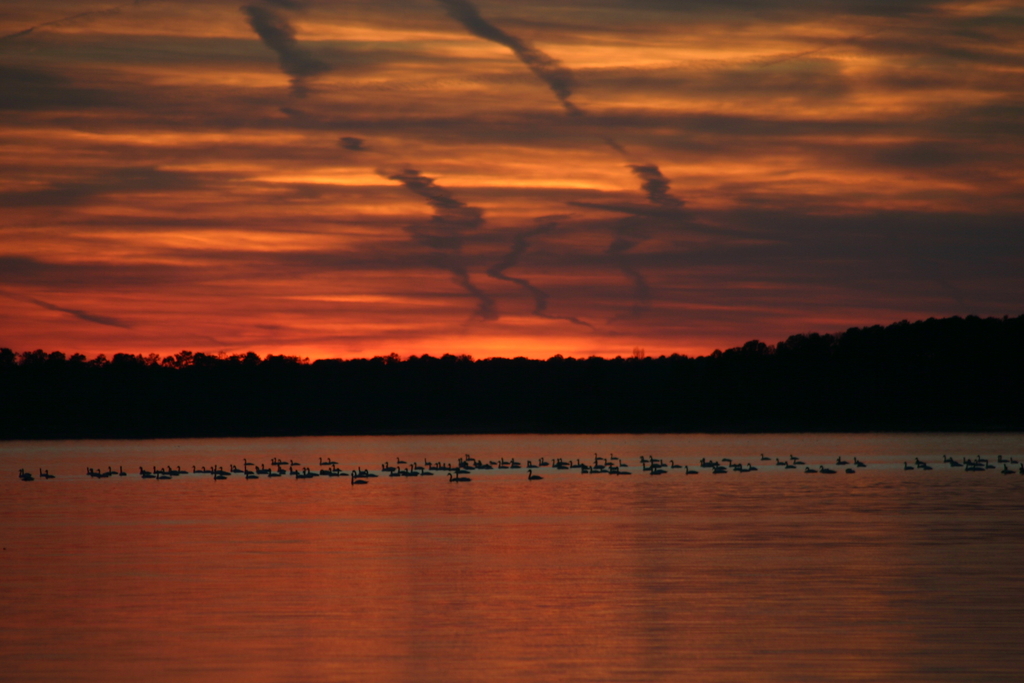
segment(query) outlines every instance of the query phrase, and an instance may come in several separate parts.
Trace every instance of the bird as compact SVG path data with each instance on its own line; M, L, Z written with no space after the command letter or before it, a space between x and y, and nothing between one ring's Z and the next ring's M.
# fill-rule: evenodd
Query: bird
M355 471L351 472L351 477L350 481L351 485L365 485L369 483L366 479L358 478Z
M531 481L538 480L542 480L543 478L542 476L533 474L531 469L528 469L528 480Z
M472 478L452 475L454 474L450 472L448 473L449 481L457 483L462 482L470 482Z
M695 475L699 474L699 471L693 470L694 471L689 470L688 464L686 467L685 465L685 475Z

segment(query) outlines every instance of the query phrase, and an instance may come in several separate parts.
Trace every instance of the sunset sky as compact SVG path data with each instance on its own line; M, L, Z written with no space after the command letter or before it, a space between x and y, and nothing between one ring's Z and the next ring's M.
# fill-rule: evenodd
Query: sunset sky
M0 22L0 347L87 353L281 353L315 358L446 353L530 357L687 353L695 356L757 338L772 343L795 333L954 315L1020 315L1024 309L1024 2L660 0L147 0L119 4L70 0L4 0Z

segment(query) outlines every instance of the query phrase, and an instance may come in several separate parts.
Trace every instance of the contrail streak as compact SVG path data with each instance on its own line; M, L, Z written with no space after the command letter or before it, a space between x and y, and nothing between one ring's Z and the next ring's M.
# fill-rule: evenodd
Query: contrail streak
M633 284L633 300L632 316L638 315L648 308L653 297L651 290L643 274L630 263L628 252L648 239L650 235L643 233L636 218L620 220L615 229L615 237L604 253L612 258L621 271ZM670 182L661 172L656 164L630 164L629 168L642 182L641 188L645 191L649 203L654 205L653 209L624 205L607 206L591 205L595 208L624 212L639 216L649 215L659 218L678 217L685 202L671 194ZM614 148L621 149L612 141L607 141ZM584 205L577 201L575 205Z
M642 188L646 193L650 203L672 209L679 209L686 203L670 193L670 182L661 172L658 166L653 164L644 165L629 165L632 172L643 181Z
M126 323L115 318L93 314L87 312L79 309L74 309L66 308L24 295L19 294L12 292L0 290L0 295L33 304L48 310L60 312L68 314L85 321L97 324L125 329L131 329L131 326Z
M266 46L277 53L280 66L283 72L291 77L291 92L297 97L304 97L308 92L305 82L306 78L318 75L330 70L331 66L309 54L298 42L295 37L295 30L285 16L274 9L255 4L249 4L240 8L248 17L249 24ZM300 7L293 3L285 3L290 7Z
M414 224L405 228L415 241L435 251L434 264L451 273L455 282L478 301L474 315L484 320L497 320L499 316L493 299L473 283L466 267L462 247L465 239L463 233L468 230L474 230L484 223L482 210L468 205L454 198L450 191L435 184L434 179L422 175L418 170L407 168L393 174L378 170L379 175L401 182L407 189L425 199L435 210L429 223Z
M526 41L495 26L482 17L474 4L468 0L438 0L447 10L450 16L461 23L470 33L480 38L500 44L510 49L519 60L539 78L546 83L570 115L580 115L584 113L570 99L575 83L573 73L558 60L531 45Z
M526 290L534 299L534 307L533 314L546 319L563 320L593 329L592 325L572 316L556 316L546 313L549 298L548 294L525 279L506 275L504 271L516 265L519 259L529 248L529 238L553 231L558 223L552 222L547 222L533 229L524 231L514 235L512 249L496 264L487 269L487 274L493 278L514 283Z
M632 266L627 252L645 241L649 236L642 234L637 234L637 226L634 219L625 219L618 224L615 230L615 237L606 250L606 255L610 256L622 272L633 284L633 297L634 303L630 314L635 317L639 315L649 308L652 297L651 289L642 273Z
M101 10L97 10L87 11L64 17L39 24L20 31L2 36L0 36L0 41L16 38L30 34L39 29L58 25L93 16L99 16L115 14L125 8L139 4L140 0L135 0L134 2L126 3L113 7Z

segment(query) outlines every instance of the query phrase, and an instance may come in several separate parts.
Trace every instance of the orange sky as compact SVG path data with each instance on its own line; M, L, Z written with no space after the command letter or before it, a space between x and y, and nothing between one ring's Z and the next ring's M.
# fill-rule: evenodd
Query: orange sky
M659 0L350 0L162 1L102 4L48 0L8 0L0 17L0 346L87 353L195 351L281 353L315 357L466 353L475 357L572 355L701 354L759 338L772 343L790 334L948 315L1018 315L1024 311L1024 126L1024 10L1017 2L778 2L667 2Z

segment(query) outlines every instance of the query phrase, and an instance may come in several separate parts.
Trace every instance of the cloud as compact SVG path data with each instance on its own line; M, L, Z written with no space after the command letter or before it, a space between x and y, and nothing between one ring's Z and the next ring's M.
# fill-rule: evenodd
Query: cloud
M529 238L539 235L552 232L557 226L557 222L547 221L535 228L518 233L514 236L512 248L504 256L501 261L487 269L487 274L493 278L514 283L526 290L534 299L534 307L533 314L539 317L556 320L564 320L593 329L592 325L572 316L556 316L546 313L549 298L548 294L525 279L506 275L505 271L517 264L522 255L529 249Z
M434 179L422 175L418 170L407 168L390 175L383 171L378 172L387 178L401 182L407 189L425 199L434 209L434 215L428 223L416 223L405 228L415 241L435 251L432 263L438 267L449 271L457 283L478 301L474 315L484 320L497 320L499 316L493 299L474 284L469 275L462 249L464 242L464 232L474 230L484 223L483 210L469 206L454 198L450 191L435 184Z
M178 171L168 171L150 166L139 166L107 169L96 173L84 180L51 182L44 188L25 191L12 191L0 192L0 207L71 206L84 204L101 195L132 193L142 192L147 193L191 190L203 186L196 174Z
M98 16L112 15L120 12L122 9L139 4L140 0L135 0L132 2L126 3L113 7L101 10L95 10L83 12L38 24L34 26L9 34L0 37L0 41L13 39L30 34L39 29L63 25L78 20Z
M648 309L653 298L650 286L642 273L633 266L627 253L632 249L648 239L649 237L635 219L624 219L616 225L614 239L606 249L606 253L633 284L632 292L633 304L629 316L618 317L636 317Z
M609 205L585 202L570 202L572 205L631 214L634 216L617 222L614 229L615 235L605 252L633 284L632 293L634 303L630 315L635 317L648 309L653 298L651 289L644 276L630 261L628 252L650 238L650 226L641 223L639 219L644 217L665 218L679 218L683 216L682 208L685 202L671 194L669 181L661 172L656 164L629 164L632 173L642 180L642 186L652 207L646 207L629 204L617 204Z
M343 137L338 140L338 145L343 148L352 151L366 151L365 142L363 139L356 137Z
M644 165L629 165L632 172L643 181L642 188L647 194L649 201L653 204L671 209L679 209L684 205L684 201L677 198L670 193L670 182L661 172L658 166L653 164Z
M291 93L298 97L303 97L309 92L304 79L330 71L331 66L311 55L299 44L295 37L295 31L285 16L271 8L251 4L243 6L241 10L248 16L249 24L265 45L277 53L282 71L291 77Z
M468 0L438 0L447 10L450 16L458 21L473 35L508 47L522 63L528 67L534 74L548 85L570 115L579 115L583 113L570 99L575 85L574 74L558 60L531 45L522 39L506 32L490 23L481 16L478 9Z
M0 295L13 299L22 301L33 304L45 309L65 313L71 315L84 321L106 326L116 327L124 329L131 329L131 326L121 320L111 317L93 314L79 309L66 308L31 297L11 292L0 290Z

